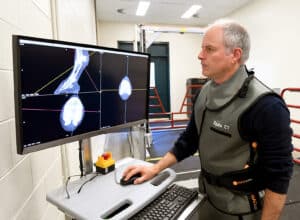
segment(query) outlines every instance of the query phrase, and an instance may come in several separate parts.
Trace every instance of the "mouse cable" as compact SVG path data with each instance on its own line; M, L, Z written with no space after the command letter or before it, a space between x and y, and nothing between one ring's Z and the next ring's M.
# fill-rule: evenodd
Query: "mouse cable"
M96 178L96 177L100 175L101 174L97 173L89 179L84 182L80 187L77 192L79 194L81 191L84 185Z

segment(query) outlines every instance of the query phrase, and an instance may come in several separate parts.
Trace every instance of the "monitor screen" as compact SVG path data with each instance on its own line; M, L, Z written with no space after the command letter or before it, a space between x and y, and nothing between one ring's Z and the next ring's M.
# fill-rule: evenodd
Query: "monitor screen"
M104 47L21 36L13 36L13 41L15 108L17 147L17 153L22 154L31 152L104 133L117 131L126 127L143 123L147 120L148 114L149 63L149 54L125 51Z

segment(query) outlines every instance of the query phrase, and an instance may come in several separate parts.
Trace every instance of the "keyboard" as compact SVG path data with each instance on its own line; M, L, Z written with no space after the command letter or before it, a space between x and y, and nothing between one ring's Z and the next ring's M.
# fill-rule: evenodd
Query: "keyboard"
M174 184L168 188L152 202L132 217L131 216L130 220L173 220L177 218L194 199L198 196L198 192L196 190L192 190L188 188Z

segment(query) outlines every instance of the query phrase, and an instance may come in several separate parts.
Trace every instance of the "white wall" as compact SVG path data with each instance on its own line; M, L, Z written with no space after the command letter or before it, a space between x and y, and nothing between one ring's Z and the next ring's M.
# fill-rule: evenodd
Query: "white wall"
M299 20L299 14L300 2L296 0L278 0L274 1L270 0L255 0L244 8L233 14L230 17L239 21L245 25L251 35L252 47L250 57L251 57L248 63L249 67L254 67L259 77L272 87L278 87L282 88L287 87L300 87L300 75L298 69L300 45L299 42L300 31Z
M200 50L202 37L198 34L192 34L188 33L184 34L172 33L163 33L155 40L158 42L169 42L170 72L170 89L171 111L179 111L182 102L185 94L186 88L186 81L188 78L201 77L201 68L200 63L197 59L197 56ZM117 48L117 41L136 41L136 30L134 24L119 23L109 22L98 22L98 44L104 46Z
M14 117L13 84L12 59L11 34L18 34L27 35L45 38L53 38L56 36L62 40L76 41L95 44L96 40L94 4L93 0L12 0L8 1L0 0L0 67L0 97L1 101L0 112L0 138L1 142L0 153L0 219L18 219L43 220L64 219L64 214L46 201L46 193L62 184L62 175L60 149L57 147L23 156L17 155L16 152L15 131L14 126L15 121ZM51 10L51 3L57 3L55 7Z
M57 0L57 19L58 35L58 39L61 40L91 44L97 44L96 29L96 22L94 4L94 0Z

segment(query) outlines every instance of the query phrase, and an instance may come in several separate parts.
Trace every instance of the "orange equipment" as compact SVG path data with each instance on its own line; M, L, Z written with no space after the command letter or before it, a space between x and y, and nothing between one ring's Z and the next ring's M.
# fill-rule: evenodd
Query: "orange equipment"
M105 174L114 170L115 168L115 161L112 157L112 153L110 152L106 152L99 156L97 162L95 163L96 169L96 171L100 173Z

